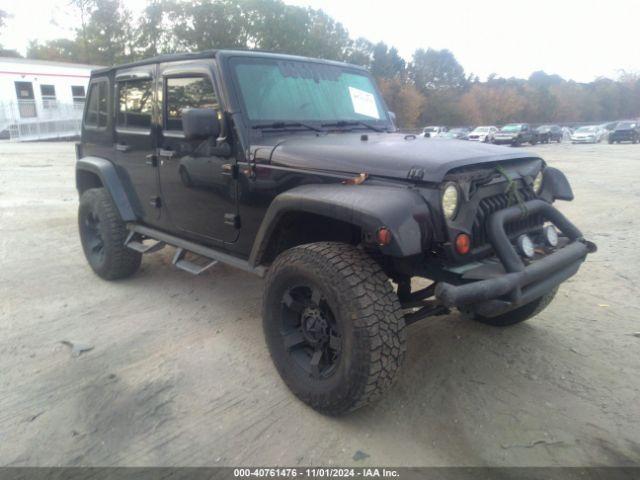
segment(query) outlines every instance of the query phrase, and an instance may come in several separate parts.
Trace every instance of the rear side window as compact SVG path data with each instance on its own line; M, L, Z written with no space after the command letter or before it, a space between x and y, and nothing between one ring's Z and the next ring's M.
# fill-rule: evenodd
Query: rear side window
M85 126L97 128L103 128L107 126L108 120L109 90L107 80L103 80L92 83L89 89L89 93L87 111L85 118Z
M165 107L165 130L182 130L182 117L183 111L189 108L206 108L219 109L218 101L209 78L192 76L190 77L172 77L166 78L165 96L166 100Z
M142 128L150 128L151 122L153 96L152 81L148 79L140 80L123 81L118 84L118 101L117 126L121 127Z

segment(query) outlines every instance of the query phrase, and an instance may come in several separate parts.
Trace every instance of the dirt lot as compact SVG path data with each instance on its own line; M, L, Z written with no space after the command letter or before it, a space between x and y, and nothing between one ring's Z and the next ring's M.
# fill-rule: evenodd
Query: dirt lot
M261 280L222 265L197 278L170 266L170 249L144 258L142 271L127 281L107 283L94 276L83 258L76 229L77 196L73 178L74 146L70 143L4 144L0 147L0 465L344 465L627 465L640 463L640 249L636 248L640 227L640 145L545 145L535 147L551 165L563 168L572 182L577 199L560 207L601 248L563 288L554 303L536 319L508 329L496 329L462 320L457 313L409 326L408 360L397 386L382 402L337 420L319 415L296 400L279 379L266 351L260 324ZM76 357L64 341L83 344L94 348Z

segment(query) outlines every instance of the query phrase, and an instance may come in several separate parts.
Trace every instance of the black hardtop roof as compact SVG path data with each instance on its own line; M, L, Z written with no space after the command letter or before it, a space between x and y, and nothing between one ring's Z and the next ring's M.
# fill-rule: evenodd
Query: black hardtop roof
M152 64L206 58L214 58L218 56L241 56L271 58L286 60L307 61L329 64L339 66L367 70L360 66L337 61L314 58L292 55L268 52L257 50L205 50L198 52L168 54L160 55L134 62L94 70L91 72L92 76L101 75L112 71L125 69Z

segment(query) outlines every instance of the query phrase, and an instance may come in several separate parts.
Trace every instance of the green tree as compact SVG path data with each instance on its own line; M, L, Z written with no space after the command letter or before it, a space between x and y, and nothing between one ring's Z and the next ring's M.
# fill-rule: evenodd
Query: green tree
M143 11L142 15L138 20L138 27L134 42L135 56L143 58L171 52L175 51L174 36L171 29L172 25L169 18L176 10L175 3L170 0L150 0Z
M373 76L377 78L392 78L403 77L406 67L406 63L399 54L396 48L394 47L389 48L385 43L379 42L372 48L372 57L370 70Z
M40 43L35 40L31 40L27 48L27 58L55 61L70 62L83 62L85 58L82 43L75 40L65 39L58 39Z
M409 68L411 78L418 89L426 93L439 89L458 88L464 88L467 84L467 79L463 68L458 62L453 54L448 50L435 50L430 48L426 50L422 49L416 50L413 55L413 60Z
M125 62L133 58L133 32L131 26L132 21L130 12L124 7L120 0L95 0L94 7L92 11L85 30L88 53L88 59L93 63L105 65L112 65Z

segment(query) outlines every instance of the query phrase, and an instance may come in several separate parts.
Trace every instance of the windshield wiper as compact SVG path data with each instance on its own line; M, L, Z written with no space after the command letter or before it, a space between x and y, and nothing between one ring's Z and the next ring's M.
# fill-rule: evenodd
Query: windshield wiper
M291 127L301 127L318 132L326 132L323 129L309 124L298 122L289 122L278 121L266 124L261 124L252 126L253 129L285 129Z
M348 121L342 120L332 123L324 123L320 125L323 127L340 127L359 126L363 126L374 131L379 132L384 132L385 129L374 126L365 122L359 121Z

